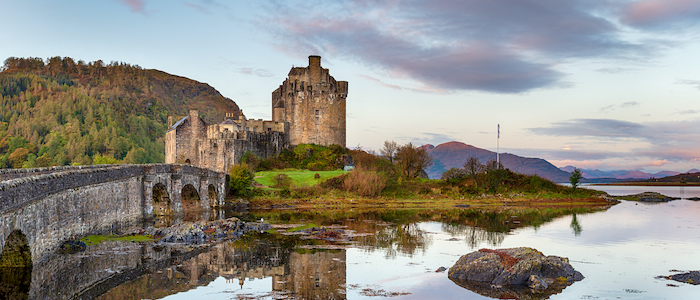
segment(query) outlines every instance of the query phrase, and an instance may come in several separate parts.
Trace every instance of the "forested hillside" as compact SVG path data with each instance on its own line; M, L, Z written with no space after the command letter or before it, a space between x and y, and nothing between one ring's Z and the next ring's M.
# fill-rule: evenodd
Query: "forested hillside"
M149 70L123 63L113 63L106 65L101 61L87 63L69 58L54 57L45 61L39 58L7 58L0 72L0 168L38 167L73 164L79 165L105 163L141 163L164 162L164 140L168 115L184 116L190 108L199 109L201 118L210 123L220 121L227 112L238 113L239 109L235 103L208 85L155 70Z

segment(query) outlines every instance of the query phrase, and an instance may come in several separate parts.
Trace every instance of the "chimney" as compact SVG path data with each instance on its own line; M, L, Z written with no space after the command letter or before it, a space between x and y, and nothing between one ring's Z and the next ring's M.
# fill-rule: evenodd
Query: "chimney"
M172 116L168 116L168 130L172 128L173 124L173 118Z
M321 57L316 55L312 55L310 56L309 57L309 63L310 77L312 82L319 83L321 80Z

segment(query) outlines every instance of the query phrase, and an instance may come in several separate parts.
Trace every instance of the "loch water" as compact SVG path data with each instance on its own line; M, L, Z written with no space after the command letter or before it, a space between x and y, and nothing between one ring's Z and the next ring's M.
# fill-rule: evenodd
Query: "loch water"
M287 237L275 237L269 233L257 234L236 243L223 243L201 252L179 253L166 249L156 253L149 244L121 243L105 243L81 253L61 256L46 269L33 271L30 295L60 299L261 299L491 299L461 287L448 279L447 272L435 272L440 267L450 268L461 255L484 248L533 247L547 255L568 257L573 267L585 276L584 280L573 284L548 299L698 299L700 287L658 277L700 269L700 201L678 200L666 203L651 204L626 201L599 212L568 214L551 217L503 216L468 214L459 215L437 212L413 215L409 212L345 212L335 215L318 212L282 212L276 218L328 223L358 234L352 244L304 248ZM700 187L659 191L665 195L687 198L700 196ZM226 212L226 216L235 215L250 219L269 218L271 212L253 212L244 213ZM37 271L58 273L66 278L62 283L53 276L45 280ZM619 192L610 186L603 186L610 195L634 194L628 190ZM654 191L653 187L639 187L643 191Z

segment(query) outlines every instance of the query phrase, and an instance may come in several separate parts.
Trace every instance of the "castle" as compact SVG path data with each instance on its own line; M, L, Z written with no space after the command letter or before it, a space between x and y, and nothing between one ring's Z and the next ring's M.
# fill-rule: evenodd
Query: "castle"
M328 146L334 144L346 147L346 100L348 85L347 81L336 81L329 73L328 69L321 68L321 56L309 56L309 67L292 67L287 78L272 94L272 120L247 119L241 110L238 115L227 113L222 123L209 125L200 118L197 110L190 110L189 114L173 124L170 116L165 141L165 162L169 164L189 164L222 172L227 172L231 166L237 163L246 152L250 152L259 157L267 157L276 155L284 148L301 144L314 144Z

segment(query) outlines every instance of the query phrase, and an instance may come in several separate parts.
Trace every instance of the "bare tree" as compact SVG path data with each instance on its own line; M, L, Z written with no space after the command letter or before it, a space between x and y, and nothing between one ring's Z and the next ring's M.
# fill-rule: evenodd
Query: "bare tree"
M397 168L401 175L407 178L414 178L418 176L427 168L433 164L433 159L427 152L426 148L417 148L411 143L398 147L395 157Z
M379 148L380 154L381 156L386 158L393 163L396 157L396 153L399 147L396 142L392 140L393 141L385 141L384 144L383 148Z
M478 186L478 174L482 172L484 169L484 165L482 165L476 157L470 157L464 165L464 169L465 169L467 174L472 178L476 186Z

